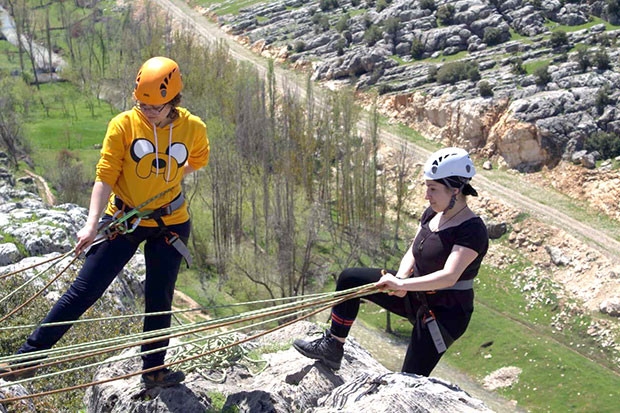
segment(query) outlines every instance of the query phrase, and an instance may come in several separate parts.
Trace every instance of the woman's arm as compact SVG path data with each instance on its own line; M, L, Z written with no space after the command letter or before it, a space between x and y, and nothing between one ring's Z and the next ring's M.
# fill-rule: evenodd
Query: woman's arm
M83 250L91 244L96 237L98 224L104 209L106 206L112 191L111 186L101 181L96 181L92 190L87 221L83 228L78 231L77 236L78 240L76 246L76 254L80 254Z
M418 277L403 279L398 278L390 274L386 274L377 282L376 286L382 290L405 291L432 291L453 286L458 280L466 268L474 261L478 254L475 250L455 244L442 269L426 275ZM400 275L400 267L397 275ZM397 294L399 297L403 294Z

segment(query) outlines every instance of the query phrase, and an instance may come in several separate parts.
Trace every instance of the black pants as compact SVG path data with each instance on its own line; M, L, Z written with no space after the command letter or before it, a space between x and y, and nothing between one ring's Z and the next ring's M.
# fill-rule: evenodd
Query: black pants
M428 330L423 324L421 317L415 317L422 303L415 298L415 293L410 292L403 298L392 296L386 293L375 293L364 298L395 314L415 321L407 351L401 371L425 376L429 376L444 353L438 353ZM469 323L473 310L473 304L448 306L428 304L441 327L446 345L450 344L464 333ZM339 337L346 337L358 313L361 299L349 300L335 306L332 310L332 318L331 333ZM340 291L377 282L381 277L381 269L375 268L348 268L343 271L338 278L336 291ZM451 294L449 290L440 294ZM397 271L390 271L393 275ZM409 300L409 307L405 300ZM408 314L408 307L412 314Z
M135 253L140 243L145 241L144 250L146 269L145 286L145 313L170 311L177 276L183 257L176 249L167 243L159 227L138 227L133 233L122 235L95 246L88 251L84 264L77 277L69 288L53 307L42 322L50 323L76 320L102 296L105 291ZM50 349L69 329L71 325L41 327L35 330L17 352L21 353ZM143 327L143 331L147 332L170 327L171 315L145 316ZM144 370L164 364L165 350L142 356ZM191 225L189 221L182 224L168 226L169 230L175 232L186 243L190 233ZM143 352L168 346L168 339L141 346Z

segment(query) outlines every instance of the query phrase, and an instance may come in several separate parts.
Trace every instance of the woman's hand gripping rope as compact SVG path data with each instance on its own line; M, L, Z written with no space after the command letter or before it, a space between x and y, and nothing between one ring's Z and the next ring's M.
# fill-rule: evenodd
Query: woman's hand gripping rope
M393 275L388 272L384 269L381 270L382 277L375 285L380 291L388 294L389 295L394 295L401 298L407 294L407 290L404 289L404 280Z
M110 239L114 239L119 234L125 234L133 232L138 226L142 218L152 214L155 210L142 210L147 205L174 189L174 186L161 192L128 211L124 211L118 210L114 215L111 220L103 223L97 227L93 227L87 226L78 231L75 251L78 256L89 248Z
M160 197L174 189L174 187L171 187L151 198L129 211L122 213L116 214L111 221L98 228L83 227L78 233L78 241L75 247L70 251L57 257L47 260L42 261L37 264L6 274L1 275L0 279L25 271L46 263L51 263L46 269L38 273L8 295L0 299L0 303L2 303L36 279L40 277L46 272L71 254L75 253L75 257L39 290L11 311L0 318L1 323L22 309L40 295L68 269L86 249L102 242L108 239L112 239L118 234L130 233L136 229L142 218L151 214L154 210L149 210L139 211L144 207ZM129 226L130 220L135 218L135 220Z

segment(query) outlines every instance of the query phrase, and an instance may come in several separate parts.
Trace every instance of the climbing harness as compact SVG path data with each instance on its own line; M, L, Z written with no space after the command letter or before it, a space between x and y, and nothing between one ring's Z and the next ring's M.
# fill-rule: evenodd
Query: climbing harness
M170 230L163 221L162 217L169 215L178 209L185 203L185 198L181 192L173 201L166 205L155 210L139 211L131 215L130 219L124 220L120 230L117 228L112 228L118 233L124 234L132 232L136 229L141 220L151 219L156 221L161 232L165 238L167 244L175 248L184 258L189 269L192 262L190 251L181 239L178 234ZM116 195L114 201L117 211L113 217L116 219L117 215L124 216L140 208L134 208L125 203L121 198ZM131 222L134 217L135 221Z
M427 295L435 294L438 291L464 291L473 289L473 279L457 281L453 286L431 291L418 291L414 293L421 304L416 313L414 313L410 298L408 293L404 298L405 311L408 319L412 325L428 329L436 349L439 354L444 353L454 340L452 340L447 331L442 332L435 315L428 305ZM382 275L386 274L387 270L382 270ZM422 334L420 330L415 334Z
M88 248L113 238L120 234L127 234L133 232L138 226L142 219L159 219L163 216L168 215L181 206L184 201L182 194L178 196L170 203L155 210L141 210L146 206L175 188L171 187L150 198L138 206L127 211L119 210L111 219L103 221L98 230L98 234ZM0 299L0 304L41 276L75 251L75 247L72 250L59 256L46 260L22 269L1 275L0 280L44 264L51 263L46 269L36 274L6 296ZM54 282L78 259L77 255L43 287L27 299L19 306L0 318L0 322L2 322L20 310L41 294ZM177 235L167 229L162 220L158 225L168 231L166 235L166 241L177 249L186 259L189 267L191 260L189 251Z

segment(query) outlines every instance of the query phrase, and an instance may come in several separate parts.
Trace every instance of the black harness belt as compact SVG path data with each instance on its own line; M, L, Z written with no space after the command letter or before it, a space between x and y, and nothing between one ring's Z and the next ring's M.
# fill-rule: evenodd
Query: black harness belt
M414 314L409 297L405 295L405 305L407 317L412 324L421 326L428 329L436 349L438 353L442 353L446 351L449 346L453 341L447 332L442 333L441 329L432 311L429 307L426 295L434 293L436 291L423 292L416 292L417 297L422 304L419 308L416 314ZM438 290L437 291L447 291L451 290L462 291L473 289L473 279L459 281L452 286ZM420 323L416 323L419 319Z
M175 199L168 204L154 210L146 216L142 216L141 219L152 219L156 221L160 229L164 235L167 243L175 248L184 258L188 267L191 266L192 261L190 252L185 244L177 234L169 229L162 220L163 217L171 214L182 206L185 200L182 192ZM126 211L134 209L126 203L115 194L114 202L116 207L121 211Z

